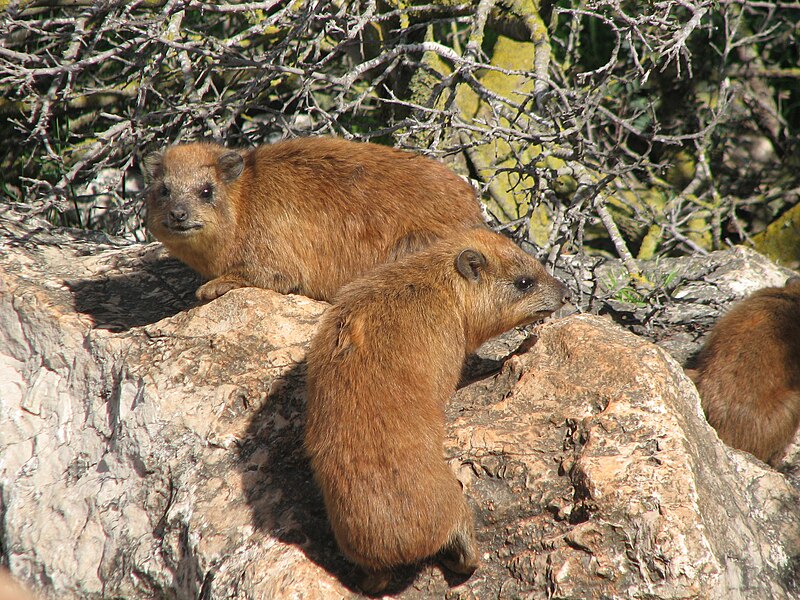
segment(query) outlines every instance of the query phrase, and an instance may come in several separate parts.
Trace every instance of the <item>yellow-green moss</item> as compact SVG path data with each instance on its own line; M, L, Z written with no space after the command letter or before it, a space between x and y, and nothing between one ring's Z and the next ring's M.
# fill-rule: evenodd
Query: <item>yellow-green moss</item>
M511 169L518 166L518 155L522 163L547 160L540 157L543 148L536 144L524 148L519 145L512 146L505 140L496 138L490 142L471 149L470 158L480 178L492 182L490 198L484 198L491 213L505 223L526 216L530 210L530 195L535 182L532 177L503 169ZM507 70L529 71L533 69L534 47L531 42L518 42L504 36L498 36L491 52L491 64ZM488 90L515 103L522 103L533 91L533 80L521 75L510 75L492 70L485 70L475 75ZM481 120L490 118L488 107L468 85L462 83L457 90L456 102L466 120ZM538 207L531 217L531 237L533 242L539 244L546 242L549 233L550 221L543 207ZM500 118L499 126L510 126L506 119Z
M654 224L649 227L647 232L642 241L637 257L640 260L647 260L653 258L661 242L661 227Z
M753 245L756 250L764 254L777 263L792 268L800 268L800 205L796 205L771 224L762 232L753 237Z

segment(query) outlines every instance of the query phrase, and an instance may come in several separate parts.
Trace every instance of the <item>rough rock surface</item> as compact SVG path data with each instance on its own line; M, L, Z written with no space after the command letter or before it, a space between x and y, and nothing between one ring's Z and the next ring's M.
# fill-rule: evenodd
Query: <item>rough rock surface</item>
M594 270L592 281L599 289L597 295L606 299L598 311L608 313L631 330L654 341L666 349L682 364L689 360L698 352L705 334L730 305L762 287L783 285L788 277L798 274L788 269L777 266L764 256L747 247L736 247L729 250L710 253L708 256L671 258L639 263L644 275L648 280L660 284L646 302L631 301L631 295L624 293L623 275L624 269L618 261L607 261Z
M0 563L44 596L61 600L104 598L354 598L355 572L336 550L302 450L304 351L325 304L257 289L236 290L207 305L193 306L196 279L176 261L165 260L158 245L124 246L107 238L40 228L9 210L0 212ZM515 353L493 372L496 356L473 362L474 371L449 405L446 454L475 510L484 566L467 582L452 580L432 563L401 571L394 592L401 598L791 598L799 595L800 500L791 480L745 454L724 447L703 419L695 389L666 351L601 317L577 315L550 322L537 330L538 341Z

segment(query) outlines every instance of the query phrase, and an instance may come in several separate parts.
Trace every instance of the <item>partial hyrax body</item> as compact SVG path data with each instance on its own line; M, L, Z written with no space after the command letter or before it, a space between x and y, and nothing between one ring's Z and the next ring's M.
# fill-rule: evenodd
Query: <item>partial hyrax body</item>
M502 236L482 227L455 234L396 262L381 265L362 278L342 288L331 308L325 313L307 356L307 423L305 445L317 481L323 493L328 516L339 547L345 555L367 571L364 589L373 593L382 590L388 582L390 569L440 553L447 566L458 573L471 573L479 564L472 517L458 481L443 459L444 407L456 388L465 355L490 338L516 326L541 319L561 307L568 293L564 285L548 274L540 263Z
M731 446L751 453L765 462L775 465L797 430L800 419L800 278L792 278L781 288L774 287L761 289L734 306L713 328L697 359L697 369L689 372L697 385L705 414L723 442Z
M302 138L235 152L215 144L195 143L169 147L164 153L149 156L144 163L152 183L146 199L148 229L176 257L210 280L196 291L200 300L211 300L236 287L255 286L329 301L337 289L374 265L419 249L452 230L484 223L473 187L438 161L381 145L329 138Z

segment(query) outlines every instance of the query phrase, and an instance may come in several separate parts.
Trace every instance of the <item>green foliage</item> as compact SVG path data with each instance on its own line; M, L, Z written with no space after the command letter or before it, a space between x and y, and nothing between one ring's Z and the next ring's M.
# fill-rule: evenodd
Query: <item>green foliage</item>
M680 280L680 274L677 269L663 270L659 265L657 261L641 275L635 276L624 270L611 269L600 278L601 297L639 308L649 307L656 297L665 293L670 294L675 286Z

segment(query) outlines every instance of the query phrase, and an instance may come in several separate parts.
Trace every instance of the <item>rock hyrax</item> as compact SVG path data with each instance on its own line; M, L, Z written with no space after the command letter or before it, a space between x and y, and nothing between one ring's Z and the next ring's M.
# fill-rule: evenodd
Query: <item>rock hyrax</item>
M364 590L375 594L388 584L392 567L416 562L437 554L451 570L469 575L479 564L472 517L460 485L443 458L444 406L456 389L465 355L490 338L516 326L540 320L563 305L568 289L547 273L541 264L502 236L482 227L456 233L396 262L382 264L363 277L342 288L331 308L325 313L308 352L306 448L316 480L323 493L327 513L340 551L365 570Z
M441 163L422 156L381 145L318 137L289 140L248 150L231 151L217 144L199 143L177 145L147 157L144 168L151 182L146 199L148 230L167 247L168 252L210 280L196 291L200 300L211 300L234 288L246 286L264 287L285 293L298 293L317 299L330 300L337 289L371 267L419 249L453 229L483 224L481 209L472 186Z
M733 307L714 326L697 358L697 369L690 374L697 385L705 414L723 442L731 446L751 453L763 461L775 465L797 430L800 419L800 278L794 277L787 281L785 287L772 287L759 290Z

